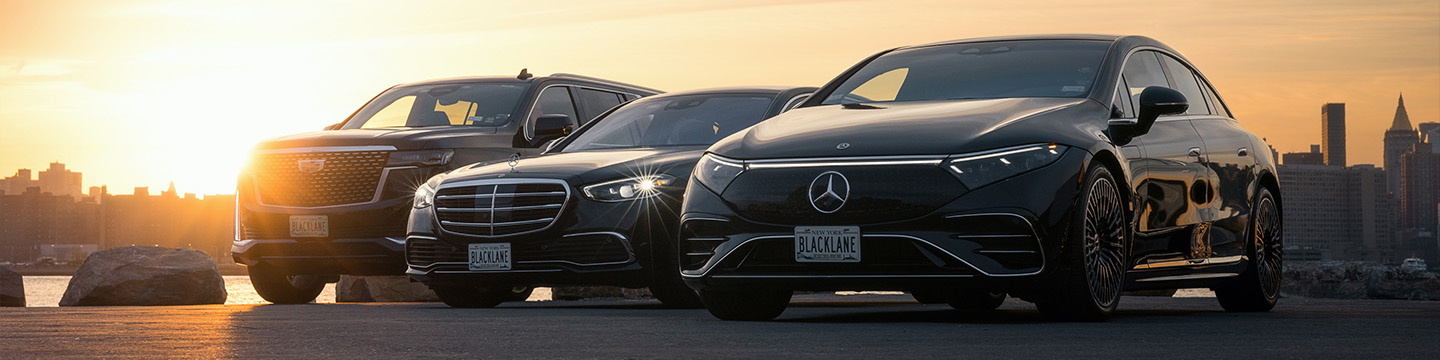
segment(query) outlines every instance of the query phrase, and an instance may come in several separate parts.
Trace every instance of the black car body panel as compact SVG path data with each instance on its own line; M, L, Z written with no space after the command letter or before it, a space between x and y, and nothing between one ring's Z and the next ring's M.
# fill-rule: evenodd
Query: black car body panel
M598 113L591 109L656 94L658 90L601 79L566 74L541 77L471 77L433 80L397 85L378 95L345 121L325 130L282 136L262 141L254 147L247 167L239 176L237 188L237 237L231 253L238 264L271 266L290 274L400 275L406 269L403 255L406 223L415 188L432 176L461 166L479 162L540 153L544 149L524 130L535 126L532 114L540 111L539 99L545 89L562 88L572 93L570 106L579 119L570 119L577 126ZM500 84L517 88L515 103L501 106L502 111L515 115L506 121L491 125L413 126L362 128L364 120L356 117L370 108L386 108L395 103L381 103L390 92L416 88ZM320 236L298 237L290 229L296 216L325 216L328 232ZM434 150L448 154L438 163L395 163L391 157L398 153ZM609 103L599 104L577 95L582 91L613 95ZM303 162L318 162L320 166L307 174Z
M1172 49L1146 36L1041 35L972 39L891 49L866 59L821 88L800 107L714 144L708 153L744 168L720 190L694 180L687 190L680 228L681 268L687 284L696 289L724 291L757 288L805 290L918 290L956 286L1004 291L1023 298L1045 293L1045 281L1054 276L1073 222L1084 174L1092 164L1102 164L1119 179L1135 231L1125 289L1211 287L1242 274L1252 261L1245 240L1257 189L1265 187L1281 202L1274 161L1263 140L1241 128L1205 78ZM1103 41L1106 49L1087 92L1073 97L1005 97L957 100L826 102L848 80L868 64L892 52L941 46L1026 41ZM1136 105L1120 76L1135 54L1172 57L1176 70L1159 85L1177 89L1186 79L1174 74L1194 74L1188 84L1199 83L1204 96L1186 98L1204 112L1160 117L1148 133L1126 141L1111 138L1111 121L1134 122ZM954 174L939 164L967 156L1022 146L1049 146L1066 151L1050 164L974 188L934 173ZM873 258L865 252L858 263L796 263L794 242L798 226L851 225L861 229L860 249L880 252ZM849 199L840 210L830 214L805 206L816 182L829 171L848 176Z
M628 287L651 287L655 277L670 273L670 267L656 269L656 253L665 254L665 263L672 258L680 204L690 175L708 143L698 145L643 147L570 151L576 141L611 120L611 115L647 101L655 102L691 96L762 96L771 99L759 120L776 115L816 88L748 87L686 91L646 98L611 110L558 142L545 154L513 160L474 164L441 175L430 182L438 184L435 206L414 209L409 216L407 251L410 277L431 286L487 286L606 285ZM555 218L550 223L510 234L486 233L494 229L457 227L457 218L438 209L446 208L447 195L490 189L501 192L510 191L509 184L556 184L547 191L567 193L562 203L558 195L550 202L561 204L559 210L543 216ZM663 187L654 197L624 201L602 201L585 196L586 187L632 177L668 175L676 179L673 186ZM498 271L470 270L466 250L470 244L508 243L513 254L512 269ZM479 216L476 221L496 219L502 215Z

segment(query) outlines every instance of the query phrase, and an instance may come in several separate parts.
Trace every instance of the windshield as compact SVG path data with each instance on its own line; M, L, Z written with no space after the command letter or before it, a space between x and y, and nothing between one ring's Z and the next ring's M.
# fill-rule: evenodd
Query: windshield
M564 148L563 152L603 149L695 145L709 145L739 130L747 128L763 120L774 96L755 94L704 95L688 95L639 100L623 107L601 119L592 127L576 135L576 139Z
M388 90L366 105L344 124L343 129L359 129L440 126L501 126L509 122L529 84L519 83L470 83L466 84L445 84L399 87Z
M954 44L895 51L873 60L844 82L821 103L831 105L844 103L1028 97L1081 97L1087 94L1095 80L1097 70L1109 46L1107 41L1081 40L1031 40Z

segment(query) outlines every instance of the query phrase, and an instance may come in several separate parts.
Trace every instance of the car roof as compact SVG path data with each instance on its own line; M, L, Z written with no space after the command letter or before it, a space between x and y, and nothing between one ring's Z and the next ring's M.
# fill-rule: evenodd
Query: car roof
M951 40L926 44L900 47L896 49L906 49L965 43L1004 41L1031 40L1086 40L1115 41L1125 37L1120 35L1092 34L1032 34L1028 35L1017 35L985 37Z
M583 82L644 91L642 92L663 93L663 91L647 87L606 79L570 74L558 73L547 76L535 76L522 80L514 76L470 76L430 79L398 84L394 87L462 83L484 82L491 83L533 83L551 79L561 79L569 81Z
M808 87L780 86L738 86L734 87L722 87L695 89L672 92L648 97L646 99L662 98L674 96L679 96L703 94L711 95L716 94L754 94L758 93L771 94L778 94L798 89L803 89ZM809 87L812 92L816 88Z

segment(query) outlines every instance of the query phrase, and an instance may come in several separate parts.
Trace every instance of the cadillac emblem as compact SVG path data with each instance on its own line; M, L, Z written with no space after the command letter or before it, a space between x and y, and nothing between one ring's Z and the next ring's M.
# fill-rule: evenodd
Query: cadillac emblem
M841 173L834 171L829 171L821 174L813 180L809 187L808 193L811 204L816 210L822 213L833 213L839 210L847 201L850 194L850 185L847 178Z
M298 160L297 164L298 166L298 170L303 173L315 173L321 171L324 167L326 159L306 159Z

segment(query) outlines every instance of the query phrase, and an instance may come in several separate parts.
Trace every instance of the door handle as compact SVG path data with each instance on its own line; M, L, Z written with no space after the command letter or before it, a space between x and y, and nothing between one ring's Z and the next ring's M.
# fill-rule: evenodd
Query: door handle
M1193 147L1188 150L1188 155L1194 157L1200 157L1201 155L1201 149L1198 147Z
M1237 155L1242 157L1247 156L1248 156L1248 148L1244 147L1242 147L1237 150Z

